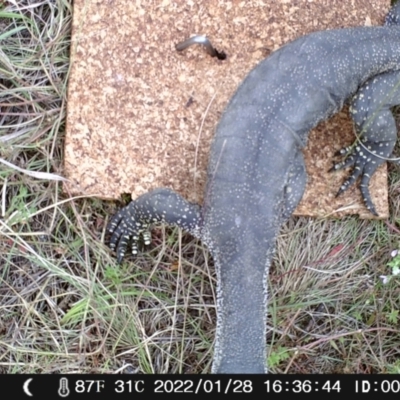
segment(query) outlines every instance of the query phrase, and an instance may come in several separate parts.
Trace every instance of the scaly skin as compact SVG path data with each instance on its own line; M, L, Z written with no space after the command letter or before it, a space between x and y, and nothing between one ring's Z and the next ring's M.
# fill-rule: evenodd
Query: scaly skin
M368 187L371 177L379 166L391 157L397 138L397 130L395 120L391 111L392 107L400 104L400 71L394 71L375 76L367 81L359 90L353 100L350 109L356 131L359 138L354 146L345 147L339 151L340 156L347 155L346 159L342 162L335 164L331 170L337 170L349 167L354 167L351 174L342 185L337 195L339 195L349 188L357 179L361 176L360 188L366 208L374 215L378 216L370 195Z
M134 200L111 219L109 229L111 233L110 247L116 250L119 262L124 256L129 238L133 239L133 253L137 252L136 242L140 233L146 232L152 222L161 222L181 227L201 239L208 247L213 257L218 275L217 334L212 371L216 373L266 373L265 337L267 306L267 275L280 225L292 214L303 194L306 181L306 175L301 148L306 144L309 131L321 121L326 119L341 109L346 99L350 99L365 82L376 75L400 69L400 29L396 26L380 27L364 27L318 32L300 38L282 47L256 66L247 76L230 101L217 127L210 155L205 201L202 207L189 203L170 189L157 189Z
M340 150L338 154L346 157L344 161L334 165L331 171L342 169L352 166L353 170L351 174L342 185L337 196L349 188L361 176L360 188L366 208L373 214L378 216L369 192L369 182L376 169L391 156L397 139L397 129L391 108L400 104L400 71L390 71L373 77L366 82L358 91L352 100L350 110L357 136L357 144ZM385 21L386 26L400 25L400 3L396 3L387 15Z

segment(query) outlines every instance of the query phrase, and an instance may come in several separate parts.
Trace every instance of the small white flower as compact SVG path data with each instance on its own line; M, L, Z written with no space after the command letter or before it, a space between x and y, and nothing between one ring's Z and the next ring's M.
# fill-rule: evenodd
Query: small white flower
M391 253L391 257L395 257L398 253L398 252L397 248L395 251L394 249Z
M382 281L382 282L385 286L390 280L390 276L386 276L382 275L383 276L379 276Z

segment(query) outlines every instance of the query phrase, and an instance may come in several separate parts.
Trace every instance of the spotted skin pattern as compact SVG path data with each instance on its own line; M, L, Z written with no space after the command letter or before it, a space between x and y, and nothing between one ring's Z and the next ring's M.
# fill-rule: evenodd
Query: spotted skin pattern
M178 226L198 237L200 236L196 231L200 225L200 206L189 203L176 193L169 189L160 188L143 195L115 214L111 219L108 226L108 231L114 233L111 237L109 245L112 250L116 250L118 263L122 262L130 239L132 255L136 255L138 251L137 244L141 234L145 245L149 245L151 241L151 234L149 230L150 224L165 223Z
M301 148L306 144L309 130L341 109L345 101L352 98L367 81L377 75L400 69L400 27L390 25L382 27L362 27L311 33L287 44L259 63L246 77L228 104L217 127L210 154L205 200L202 206L191 204L169 189L157 189L134 200L112 218L109 227L111 248L116 250L119 261L123 259L130 239L133 243L133 253L137 252L136 242L141 232L147 232L152 223L161 222L181 227L202 240L213 257L217 274L217 326L212 373L263 373L267 371L266 352L267 276L281 224L292 214L303 194L307 177Z
M365 206L373 215L378 216L369 192L369 182L378 167L392 156L393 151L397 138L397 129L391 108L400 104L400 71L392 71L380 74L368 80L358 91L352 100L350 107L350 113L354 123L354 127L358 138L355 146L351 146L341 149L337 155L346 156L344 161L334 164L331 171L343 169L349 167L353 167L353 171L338 190L337 197L346 190L361 176L360 188ZM385 26L400 25L400 3L396 3L388 14L385 21Z

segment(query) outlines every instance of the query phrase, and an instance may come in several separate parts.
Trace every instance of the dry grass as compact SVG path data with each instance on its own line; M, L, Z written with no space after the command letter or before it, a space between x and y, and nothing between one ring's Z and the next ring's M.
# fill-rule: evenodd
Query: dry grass
M69 198L61 193L60 183L51 177L32 176L32 172L62 173L62 168L70 37L71 7L66 0L0 2L0 27L0 158L26 171L21 171L3 164L0 168L1 191L0 248L0 373L153 372L209 372L215 333L215 275L212 261L201 244L178 230L155 229L150 250L119 266L105 245L105 223L116 208L113 204L89 198ZM392 268L388 266L392 250L399 248L399 230L396 226L400 218L398 167L391 167L391 218L388 222L360 221L354 218L339 221L327 220L291 219L282 229L270 278L270 313L268 323L269 363L272 372L309 373L344 373L400 372L400 332L399 328L400 280L395 276L385 285L381 277L391 275Z

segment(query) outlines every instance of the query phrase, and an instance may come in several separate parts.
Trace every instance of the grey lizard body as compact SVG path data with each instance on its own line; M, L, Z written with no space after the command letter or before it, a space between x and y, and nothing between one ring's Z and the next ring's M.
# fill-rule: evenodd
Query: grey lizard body
M301 148L306 144L309 131L319 123L340 110L346 100L351 99L360 87L368 91L367 81L378 74L388 74L400 69L400 27L393 25L382 27L364 27L317 32L302 37L282 47L257 65L248 75L239 87L227 106L217 127L210 154L206 192L203 206L192 204L170 189L160 188L140 196L117 213L110 221L109 228L111 234L110 247L116 250L119 262L124 258L129 239L132 239L132 252L136 255L139 235L144 234L146 244L151 239L148 230L152 223L160 222L181 227L204 242L213 256L218 277L217 334L212 371L216 373L262 373L266 371L265 337L267 306L267 276L279 228L292 213L302 197L307 178ZM374 134L379 142L381 135L377 130Z

